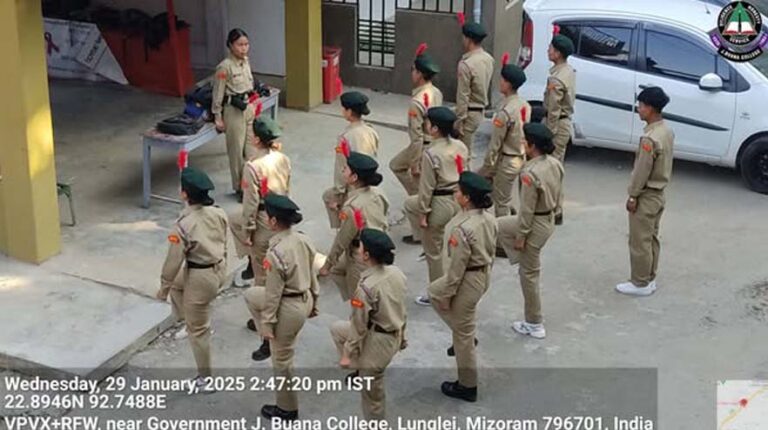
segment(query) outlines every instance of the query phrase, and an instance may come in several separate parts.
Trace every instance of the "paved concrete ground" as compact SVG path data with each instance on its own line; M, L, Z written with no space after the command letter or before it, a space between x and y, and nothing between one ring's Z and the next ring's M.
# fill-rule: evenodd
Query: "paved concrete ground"
M521 314L522 301L515 269L499 259L493 271L493 284L479 311L479 362L481 366L481 401L474 406L462 405L456 413L468 414L490 409L501 410L535 396L511 382L503 383L491 369L544 367L549 368L658 368L659 410L662 428L711 428L715 418L715 381L723 379L768 379L764 340L768 334L768 270L765 265L768 197L747 191L734 171L683 162L676 163L662 227L662 257L658 292L651 298L633 299L616 295L612 286L628 277L627 222L623 207L632 155L605 150L574 148L566 161L566 221L544 250L542 288L548 338L541 342L516 336L509 327ZM179 208L167 203L154 203L150 210L140 209L141 150L137 135L156 121L179 110L179 101L122 88L56 81L51 87L59 178L73 182L80 225L65 229L63 254L44 264L46 268L129 287L149 295L156 290L165 249L165 234ZM332 240L319 194L330 184L333 148L344 121L327 113L310 113L282 110L280 121L285 130L284 147L293 162L292 196L304 210L306 220L300 227L325 251ZM388 397L406 410L431 410L438 405L454 406L439 395L439 382L453 377L452 362L443 351L450 343L449 332L433 311L408 303L410 347L394 360L399 369L415 369L409 377L393 376ZM269 365L249 360L259 340L242 327L247 317L240 290L228 290L214 303L214 366L235 369L263 369ZM336 358L327 325L348 313L333 285L325 284L320 303L322 314L307 324L297 345L297 367L333 367ZM137 374L148 368L192 368L193 360L187 342L168 337L137 354L122 373ZM217 186L216 199L226 210L237 210L230 189L223 139L190 155L191 165L210 171ZM391 231L399 246L397 263L409 277L410 300L424 290L426 281L426 264L416 260L420 250L398 241L409 230L402 224ZM177 399L172 406L174 412L227 405L256 416L258 406L272 397L264 394L234 397L221 393L196 401ZM407 97L389 95L372 100L373 109L398 124L404 122ZM380 159L386 162L407 143L404 131L378 126L382 139ZM161 191L173 192L174 155L157 155L154 171ZM386 169L383 187L396 211L402 206L404 193ZM331 411L306 400L301 406L306 417L327 416ZM358 406L352 396L341 409L354 412ZM626 384L626 392L640 390L640 385ZM334 107L319 109L333 114Z

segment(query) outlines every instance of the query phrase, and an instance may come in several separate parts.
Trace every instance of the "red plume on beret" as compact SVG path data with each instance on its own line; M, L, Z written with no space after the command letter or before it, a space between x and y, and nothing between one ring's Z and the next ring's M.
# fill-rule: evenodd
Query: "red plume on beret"
M259 101L256 105L254 113L254 117L259 117L261 114L263 109L263 105L261 101Z
M351 151L350 147L349 142L345 137L342 137L340 141L339 147L341 151L345 158L349 158Z
M361 209L354 209L354 220L357 230L361 230L365 227L365 223L364 216Z
M415 53L416 58L417 57L420 55L421 55L427 50L428 46L426 43L422 42L423 43L420 43Z
M523 106L522 108L521 106L520 113L521 119L523 123L526 122L527 110L525 106Z
M428 109L430 105L429 94L425 92L423 95L423 100L424 106Z
M508 52L504 52L504 53L501 60L502 64L502 66L506 66L508 63L510 59L510 53Z
M466 18L464 12L458 12L457 14L457 18L460 26L464 26L466 21Z
M458 174L461 175L464 171L464 160L461 154L457 154L455 158L456 166Z
M187 166L188 162L188 151L183 150L178 152L177 165L180 171L184 170Z
M560 26L556 24L554 24L553 27L553 35L557 35L560 34Z
M252 104L259 100L259 94L255 92L249 96L248 101L249 104Z
M268 186L268 177L267 179L266 177L261 179L260 184L260 189L259 193L262 198L266 197L269 191Z

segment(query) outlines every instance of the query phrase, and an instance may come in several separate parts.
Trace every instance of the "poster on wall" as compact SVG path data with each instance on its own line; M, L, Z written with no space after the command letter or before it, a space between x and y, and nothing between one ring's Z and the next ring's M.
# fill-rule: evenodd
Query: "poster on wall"
M119 64L107 45L96 24L90 23L44 18L44 40L46 53L48 74L52 77L71 79L80 79L92 81L113 81L127 86L128 82Z

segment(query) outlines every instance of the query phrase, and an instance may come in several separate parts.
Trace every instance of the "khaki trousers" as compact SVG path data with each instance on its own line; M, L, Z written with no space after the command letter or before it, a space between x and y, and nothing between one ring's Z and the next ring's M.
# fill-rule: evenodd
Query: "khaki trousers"
M226 127L225 132L226 143L233 189L236 191L241 191L241 182L244 165L247 158L245 153L251 145L249 143L252 139L253 133L252 126L254 118L254 110L250 104L244 112L230 105L225 105L223 109L223 119Z
M428 266L429 274L429 281L431 282L443 276L442 251L445 228L449 221L459 212L460 208L451 195L445 196L433 196L431 203L431 211L428 216L428 228L421 228L419 224L419 220L421 216L418 210L418 196L410 196L406 198L404 206L405 211L415 237L417 232L421 232L421 239Z
M420 163L420 155L423 148L417 147L414 144L410 144L396 155L392 159L389 164L390 169L405 189L408 196L418 194L419 181L419 177L412 174L414 165L413 160L417 160L415 163L418 167Z
M455 295L451 300L449 311L442 311L437 306L437 302L432 300L432 305L435 310L452 331L452 339L458 371L458 380L461 385L471 388L476 387L478 383L475 339L477 326L476 309L480 300L488 289L490 277L490 267L481 271L465 272L464 278Z
M238 258L249 256L251 260L253 273L254 273L253 285L263 285L266 281L266 274L263 268L263 261L269 246L269 241L275 234L266 223L266 211L260 211L258 215L257 228L255 231L246 230L244 220L240 214L229 216L230 225L230 229L233 234L235 247ZM246 240L251 240L252 244L251 246L246 245Z
M341 222L339 218L339 212L346 199L346 194L338 194L334 188L329 188L323 193L322 198L324 203L331 228L336 229L340 228ZM332 203L336 203L336 208L332 210L331 205Z
M645 287L656 278L659 260L660 250L659 232L660 220L664 210L665 198L663 191L647 189L637 199L637 209L635 213L629 213L629 241L631 272L631 282L638 287Z
M309 291L304 296L294 297L282 297L277 314L277 322L274 327L274 338L270 343L271 356L274 375L290 381L293 376L293 363L294 351L297 337L313 307L313 298ZM262 286L257 286L247 289L244 295L246 303L257 327L258 333L263 333L261 317L261 313L264 309L266 298L266 288ZM286 411L298 411L298 396L296 392L288 390L287 383L284 388L276 392L276 400L277 406Z
M562 119L558 121L557 129L552 131L554 136L553 141L555 146L555 150L552 155L555 157L564 165L564 160L568 144L571 138L571 119ZM562 186L559 201L564 202L564 186ZM556 215L562 215L562 207L558 207L556 210Z
M398 334L392 334L380 333L370 329L363 342L359 356L352 360L352 368L358 370L360 377L373 377L369 390L361 390L362 407L364 418L368 420L382 420L386 418L385 402L386 396L384 374L387 367L400 349L401 339ZM330 331L340 357L343 353L345 345L350 336L351 326L350 321L336 321L331 326Z
M477 111L469 111L466 119L461 124L461 129L459 130L462 134L461 141L467 146L469 162L472 158L472 146L474 139L474 135L483 119L483 112ZM466 166L469 166L468 162Z
M343 301L348 301L353 297L358 285L362 273L365 269L364 264L358 261L348 253L344 253L341 257L336 265L332 267L330 271L331 277L338 288Z
M506 252L511 264L519 264L519 276L524 299L525 321L534 324L543 323L543 318L541 309L540 290L540 274L541 270L540 257L542 249L554 231L554 216L550 214L545 216L534 216L533 228L527 237L523 251L514 250L514 242L519 230L519 216L507 216L498 218L499 242Z
M172 289L170 294L174 313L181 319L185 320L190 344L197 367L198 375L205 377L211 375L210 328L210 304L215 298L224 279L225 265L221 264L213 268L205 269L186 269L186 281L183 289Z
M523 165L524 160L522 156L513 156L501 155L496 172L493 178L493 190L491 196L494 206L495 216L498 217L509 215L512 208L512 200L513 185L519 174Z

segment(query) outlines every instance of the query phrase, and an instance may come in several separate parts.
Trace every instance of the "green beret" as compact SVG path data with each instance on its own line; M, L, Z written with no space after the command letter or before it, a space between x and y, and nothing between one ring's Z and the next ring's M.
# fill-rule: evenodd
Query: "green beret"
M460 188L470 194L484 195L492 192L492 185L485 178L478 174L470 171L465 171L460 175L459 182Z
M571 39L564 35L558 34L553 37L551 44L555 49L561 52L564 57L567 57L571 55L575 52L575 47Z
M375 159L365 154L357 152L352 151L347 159L347 163L349 167L353 172L358 173L364 172L365 173L371 173L375 172L379 165Z
M254 134L258 137L264 142L269 142L281 136L282 135L282 131L278 124L269 118L258 118L253 123L253 128Z
M365 249L370 253L377 255L382 255L390 253L396 248L390 237L384 232L378 229L364 228L360 235L360 239Z
M440 72L440 67L433 60L428 54L424 53L417 56L414 62L414 67L419 71L423 73L432 75L436 74Z
M215 186L207 174L200 170L189 167L182 170L181 179L182 189L197 192L206 192L215 189Z
M525 83L527 79L525 73L518 65L508 64L503 66L501 70L501 74L504 79L511 84L514 89L518 89Z
M538 141L551 141L553 138L553 134L547 126L542 123L526 123L523 128L524 134L526 139L530 139Z
M477 42L481 42L487 35L485 28L480 23L474 22L469 22L462 26L462 31L463 35Z
M428 109L427 114L427 118L435 125L451 125L457 120L457 116L452 110L448 108L443 106L439 106Z
M264 202L265 208L276 212L287 213L294 213L299 211L300 209L291 199L286 196L273 193L270 193L265 197Z
M656 109L660 113L670 100L662 88L658 87L649 87L642 90L638 95L637 100Z
M362 115L368 115L370 111L367 105L369 100L367 96L359 92L356 91L347 92L342 94L340 98L341 104L344 108L349 109Z

